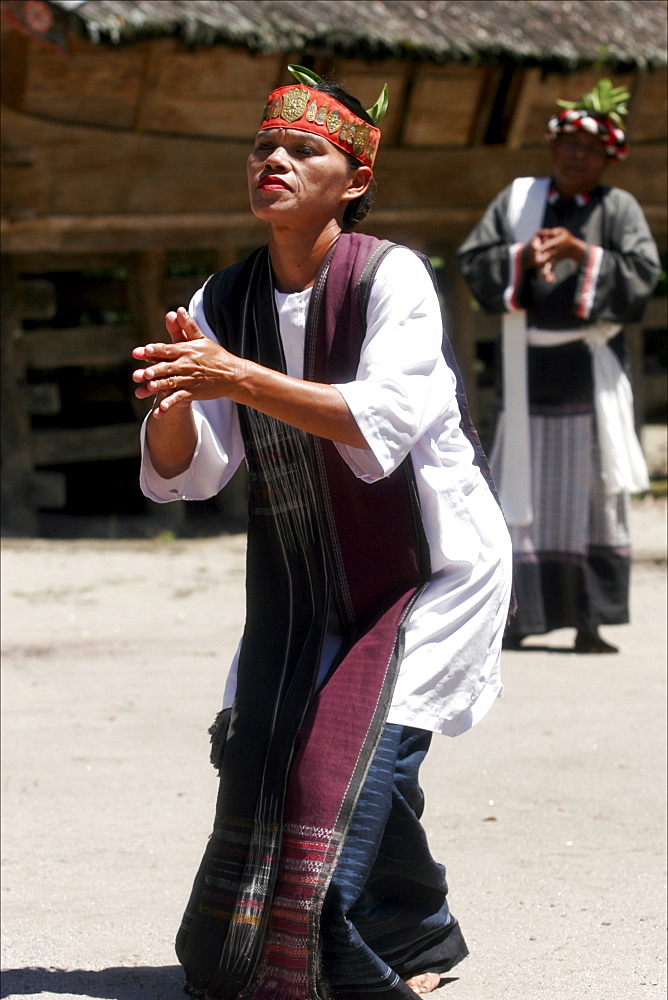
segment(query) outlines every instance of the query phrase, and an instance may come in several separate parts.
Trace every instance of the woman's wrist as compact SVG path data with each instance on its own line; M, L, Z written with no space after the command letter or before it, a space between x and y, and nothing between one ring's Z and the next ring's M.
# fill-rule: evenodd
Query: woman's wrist
M152 411L148 419L146 429L146 444L152 466L162 479L171 479L185 472L190 466L197 444L197 429L190 404L180 404L157 416Z

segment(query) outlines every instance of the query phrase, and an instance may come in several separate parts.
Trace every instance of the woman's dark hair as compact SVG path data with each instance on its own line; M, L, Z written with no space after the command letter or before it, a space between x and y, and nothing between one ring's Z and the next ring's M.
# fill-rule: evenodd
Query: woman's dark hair
M366 192L356 199L348 203L343 216L343 230L347 232L362 221L371 209L376 189L375 179L373 178ZM332 81L324 81L318 85L318 91L334 98L365 122L373 126L374 123L362 106L358 99L349 94L344 88ZM360 161L351 154L344 153L352 170L360 166Z

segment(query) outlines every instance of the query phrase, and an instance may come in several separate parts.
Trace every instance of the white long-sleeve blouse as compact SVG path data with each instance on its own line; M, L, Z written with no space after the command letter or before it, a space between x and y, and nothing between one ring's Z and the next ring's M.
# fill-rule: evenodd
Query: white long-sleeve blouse
M368 450L337 444L338 451L358 478L370 483L390 474L409 453L414 467L425 530L430 548L432 578L416 602L405 629L405 649L387 721L455 736L467 730L483 716L501 693L500 652L511 588L511 548L506 524L482 474L473 463L474 450L460 428L455 379L441 352L442 322L438 298L424 265L409 249L395 248L381 262L372 285L367 308L367 329L355 380L337 385L369 446ZM205 499L216 494L229 481L245 456L235 404L223 398L192 404L199 438L190 468L174 479L162 479L152 467L142 428L141 487L146 496L158 502ZM303 378L304 338L311 289L296 293L275 293L288 375ZM204 316L201 289L190 303L190 312L205 335L216 340ZM231 665L224 697L224 708L232 704L236 685L237 653ZM324 652L329 662L337 649L337 636L332 634Z

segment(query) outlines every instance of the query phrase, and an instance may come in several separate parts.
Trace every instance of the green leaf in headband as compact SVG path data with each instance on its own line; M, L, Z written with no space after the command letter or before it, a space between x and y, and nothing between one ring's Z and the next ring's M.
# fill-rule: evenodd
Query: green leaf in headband
M598 81L594 87L577 101L557 101L558 105L564 108L582 110L587 110L604 115L609 118L620 128L625 128L622 116L628 113L628 101L631 95L624 87L614 87L609 79L605 78Z
M299 65L289 64L287 68L297 81L307 87L312 87L316 89L325 82L317 73L310 69ZM367 113L376 127L384 116L387 110L389 99L387 84L385 84L377 100L373 106Z
M387 84L384 84L382 91L372 108L367 110L367 113L375 125L377 126L383 118L387 111L389 100L388 89Z
M324 83L323 79L316 73L312 70L299 65L289 64L287 68L299 83L309 87L313 87L317 89L320 84Z

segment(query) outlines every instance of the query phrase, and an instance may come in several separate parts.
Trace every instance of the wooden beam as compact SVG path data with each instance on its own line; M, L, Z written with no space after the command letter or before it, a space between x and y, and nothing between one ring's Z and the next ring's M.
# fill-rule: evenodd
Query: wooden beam
M152 249L137 255L135 259L135 265L131 268L129 293L131 309L137 326L136 336L141 343L156 342L170 342L165 326L165 307L162 295L162 283L166 267L165 253L163 249Z
M86 326L67 329L44 328L25 332L20 345L21 355L27 368L42 370L69 366L104 367L113 367L129 362L131 349L137 345L139 334L135 327L119 326Z
M179 215L150 215L45 216L38 219L16 222L5 219L0 220L0 231L5 252L54 253L62 246L71 254L73 246L83 249L107 236L109 244L126 251L132 245L160 246L170 244L176 239L183 245L200 248L209 246L214 248L228 241L230 233L234 233L236 241L262 241L266 231L265 224L244 213L194 215L185 213ZM375 223L408 225L412 228L431 224L434 229L452 223L473 225L480 217L482 211L476 206L375 208L369 218Z
M29 38L22 34L11 30L7 30L2 32L2 49L0 62L2 98L3 104L19 111L23 109L28 75L31 43Z
M471 121L471 128L469 136L469 146L480 146L484 143L484 139L488 129L490 116L496 99L498 89L503 73L502 67L487 67L485 71L485 78L481 88L476 109Z
M151 128L151 121L150 108L147 113L147 106L150 101L150 96L159 84L161 67L164 57L168 51L174 51L175 42L172 38L166 39L153 39L145 48L144 62L142 72L142 78L139 88L135 110L133 128L137 131L143 131Z
M400 94L393 97L400 109L396 117L393 132L388 138L387 145L399 147L403 144L403 136L406 129L407 117L410 105L411 96L415 75L416 60L408 59L405 64L401 82Z
M176 246L195 249L216 248L233 236L232 247L260 245L266 238L266 225L247 213L211 214L182 213L178 214L134 215L130 214L86 216L81 215L49 216L28 220L0 220L0 234L4 253L33 254L83 253L89 250L94 253L111 252L127 253L140 247L146 249ZM399 227L406 231L419 234L425 227L432 233L454 225L462 237L480 220L486 204L385 207L381 204L375 208L362 228L366 231L380 231L385 227ZM664 203L644 203L643 208L649 224L659 242L664 243L668 227L668 206ZM385 238L393 235L389 232L383 232Z
M122 459L136 457L140 451L139 425L134 423L89 428L35 430L33 434L34 464L41 466Z
M506 147L511 150L518 149L522 144L536 88L540 78L540 68L535 67L522 70L523 76L520 91L514 108L506 141Z
M266 229L266 223L256 219L247 211L217 213L204 212L144 213L123 212L115 213L67 214L50 214L16 224L3 217L1 226L5 232L28 230L41 227L51 232L65 237L72 230L96 232L104 228L110 230L110 238L131 228L141 238L142 233L158 230L168 234L172 231L181 231L191 229L197 233L214 233L236 229Z
M17 280L13 260L2 256L2 287L0 323L1 356L0 373L0 402L2 418L0 422L0 437L2 448L2 467L1 488L3 533L17 536L34 534L37 527L35 504L30 491L30 479L33 471L30 418L23 392L25 370L18 348L21 330L17 301Z
M95 253L123 253L169 247L194 248L217 247L223 233L234 232L239 241L257 245L263 241L267 226L247 212L225 214L185 213L140 215L129 214L107 215L51 215L17 221L4 218L0 221L0 236L4 253L80 253L88 251Z
M181 211L248 211L246 163L253 131L243 140L147 134L121 128L107 128L48 121L3 107L2 121L3 143L14 148L30 148L35 152L32 166L8 165L3 168L3 204L12 206L15 213L31 210L39 215L51 211L55 214L79 213L84 204L94 211L109 213L127 211L141 213Z
M57 383L40 383L30 384L24 386L27 408L31 415L55 415L60 412L62 403L60 387Z
M629 101L627 102L628 108L628 114L625 126L625 130L628 141L632 142L634 138L634 112L638 109L642 107L647 71L641 68L637 68L634 73L633 78L633 84Z
M123 254L83 252L62 252L54 253L40 252L22 255L20 262L21 271L23 275L39 275L52 271L67 271L108 270L114 268L130 267L134 259L133 255L129 253Z
M448 247L449 252L446 256L446 275L449 293L446 304L448 311L446 324L447 330L463 380L472 419L476 424L479 416L478 396L475 371L476 345L474 318L472 314L470 292L454 263L455 247Z
M30 490L35 506L40 509L61 509L66 506L67 498L67 482L65 474L49 470L42 470L33 472L30 483Z
M635 71L626 130L631 144L632 152L630 160L633 156L641 143L665 141L668 133L667 115L668 109L668 71L665 69L653 72L643 69L639 69Z

